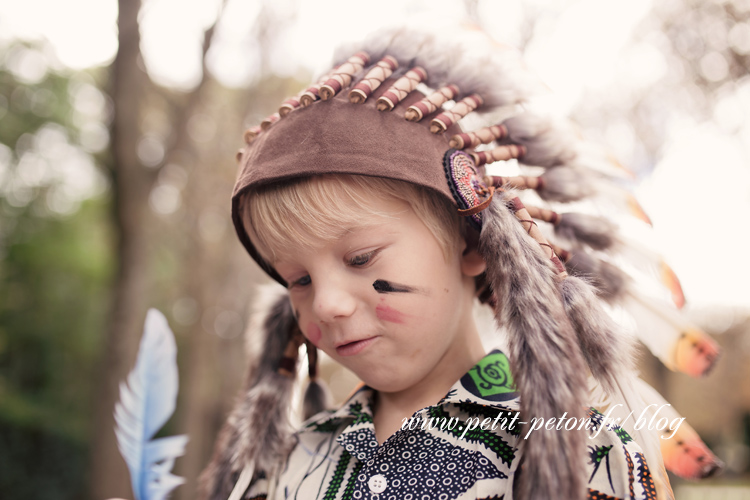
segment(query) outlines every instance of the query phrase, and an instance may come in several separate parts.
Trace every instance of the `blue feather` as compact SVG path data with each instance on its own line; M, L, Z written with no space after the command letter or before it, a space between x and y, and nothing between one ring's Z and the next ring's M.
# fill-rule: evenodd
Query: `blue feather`
M188 437L183 435L151 439L172 415L175 409L178 390L178 371L176 361L176 346L173 334L163 314L153 308L147 313L144 331L135 367L128 376L127 383L120 384L120 402L115 406L116 434L120 451L130 471L133 490L136 500L164 500L175 487L183 483L184 479L170 473L176 458L184 454Z

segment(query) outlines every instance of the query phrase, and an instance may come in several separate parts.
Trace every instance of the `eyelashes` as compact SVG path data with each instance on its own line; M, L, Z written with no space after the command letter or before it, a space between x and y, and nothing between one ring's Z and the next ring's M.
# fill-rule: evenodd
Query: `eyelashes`
M351 267L358 268L365 268L373 262L373 260L381 250L378 248L365 253L356 255L350 258L346 259L346 264ZM306 287L312 282L309 274L302 277L289 283L289 288L300 287Z
M348 259L347 262L348 265L354 267L366 267L378 253L379 253L380 249L376 249L365 253L354 256Z
M289 289L300 286L303 287L308 285L312 282L309 275L306 275L296 280L289 283Z

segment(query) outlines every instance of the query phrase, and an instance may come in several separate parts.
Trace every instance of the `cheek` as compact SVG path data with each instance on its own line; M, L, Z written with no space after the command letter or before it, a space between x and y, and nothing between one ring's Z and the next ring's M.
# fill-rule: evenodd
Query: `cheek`
M405 315L401 312L382 303L376 307L376 314L379 319L386 321L395 323L400 324L404 323L405 319Z
M310 342L316 347L318 347L322 334L320 329L315 323L311 322L307 325L304 333Z

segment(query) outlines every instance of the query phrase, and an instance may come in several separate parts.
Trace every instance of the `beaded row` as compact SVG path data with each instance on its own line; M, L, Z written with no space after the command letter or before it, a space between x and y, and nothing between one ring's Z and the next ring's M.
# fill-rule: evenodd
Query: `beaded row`
M250 144L262 133L296 109L309 106L317 100L329 100L351 84L353 80L370 62L370 55L364 52L359 52L340 65L335 67L315 84L283 101L278 111L265 118L260 125L249 128L244 135L245 143ZM460 91L458 85L450 84L439 88L408 108L403 115L406 120L417 122L441 110L430 122L429 131L434 134L442 134L464 117L484 104L483 98L476 93L464 97L448 110L441 109L446 102L456 99ZM555 253L567 256L570 252L553 248L542 235L533 219L537 219L556 224L561 220L561 215L551 211L534 207L526 207L516 198L512 202L514 212L529 233L545 250L562 275L565 269ZM351 104L362 104L399 68L398 60L391 56L385 56L372 66L350 91L348 97ZM376 107L381 112L390 112L423 82L427 80L427 72L421 67L417 66L410 69L393 83L377 100ZM508 127L500 123L479 130L457 134L451 137L449 147L461 150L472 150L478 146L500 141L508 136ZM501 144L488 151L467 151L477 167L490 163L522 157L526 151L524 146L515 144ZM488 184L497 188L544 189L543 177L516 176L516 177L488 177ZM241 160L242 154L241 150L237 159Z

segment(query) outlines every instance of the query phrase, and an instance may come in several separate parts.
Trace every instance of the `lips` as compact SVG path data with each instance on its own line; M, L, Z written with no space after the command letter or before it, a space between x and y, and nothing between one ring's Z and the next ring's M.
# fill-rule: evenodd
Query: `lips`
M344 357L348 356L352 356L360 353L374 342L379 338L375 336L339 345L335 348L338 355Z

